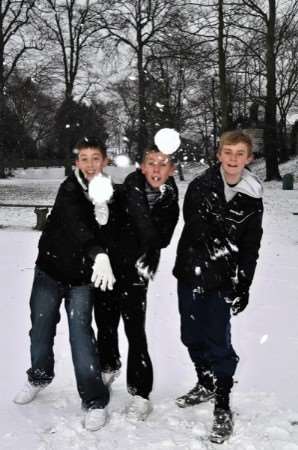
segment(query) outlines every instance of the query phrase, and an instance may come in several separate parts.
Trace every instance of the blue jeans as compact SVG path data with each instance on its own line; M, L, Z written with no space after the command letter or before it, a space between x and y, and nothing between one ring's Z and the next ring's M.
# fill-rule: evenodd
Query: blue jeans
M198 372L202 369L211 371L217 378L226 377L232 377L236 369L239 359L232 346L231 341L230 305L225 302L224 295L218 291L210 292L203 294L199 294L189 286L178 281L178 288L179 310L181 318L181 339L184 345L188 348L189 354Z
M84 407L89 408L104 408L109 400L109 389L102 383L100 362L97 350L97 346L92 327L93 289L91 285L69 286L55 280L36 266L30 301L32 327L30 331L31 345L31 368L27 371L29 382L36 385L48 385L54 377L54 356L53 352L54 338L56 334L56 326L60 319L59 309L63 299L65 299L65 305L68 321L70 343L78 391Z

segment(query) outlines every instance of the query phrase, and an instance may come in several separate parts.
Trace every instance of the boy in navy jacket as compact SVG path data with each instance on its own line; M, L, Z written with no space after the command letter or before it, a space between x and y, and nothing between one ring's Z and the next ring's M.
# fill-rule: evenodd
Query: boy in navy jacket
M189 393L178 398L176 402L178 406L183 407L201 403L215 397L214 422L210 438L211 442L222 443L232 434L233 422L229 402L229 396L233 383L233 376L239 359L231 345L230 324L230 313L237 314L247 306L249 298L249 289L253 279L262 235L262 217L263 213L262 188L260 181L245 166L252 160L252 143L250 137L241 131L237 130L222 134L217 154L220 164L210 168L191 182L185 196L183 210L185 223L177 250L177 257L173 273L178 280L178 289L179 309L181 317L181 339L188 349L190 357L194 364L198 378L197 384Z

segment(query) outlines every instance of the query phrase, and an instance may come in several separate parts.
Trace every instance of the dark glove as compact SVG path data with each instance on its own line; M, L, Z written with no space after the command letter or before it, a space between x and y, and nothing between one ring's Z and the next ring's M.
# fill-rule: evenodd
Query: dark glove
M164 200L167 206L173 202L177 200L177 192L174 188L174 187L169 184L164 184L159 187L161 194L160 199Z
M249 295L248 291L241 292L238 296L234 298L231 304L231 308L233 316L234 315L236 315L244 310L248 304L249 300Z
M137 261L135 266L137 269L139 275L146 279L150 279L152 280L157 269L160 257L160 251L159 249L155 249L153 250L149 250L144 253Z

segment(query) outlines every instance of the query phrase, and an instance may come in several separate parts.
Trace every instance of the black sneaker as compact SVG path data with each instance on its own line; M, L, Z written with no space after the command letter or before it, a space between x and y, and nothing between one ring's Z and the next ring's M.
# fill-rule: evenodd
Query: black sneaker
M208 389L201 385L202 384L197 383L195 387L192 389L186 394L176 399L176 404L180 407L182 408L199 404L205 402L209 401L210 399L214 398L215 394L215 391L211 390Z
M223 409L215 408L214 413L214 420L211 432L209 436L209 440L213 443L221 444L227 440L231 435L233 431L233 418L231 410L227 410Z

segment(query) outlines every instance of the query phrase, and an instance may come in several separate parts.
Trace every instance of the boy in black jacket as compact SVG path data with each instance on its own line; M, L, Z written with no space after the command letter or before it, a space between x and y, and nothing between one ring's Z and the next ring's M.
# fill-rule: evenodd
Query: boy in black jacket
M186 193L183 209L185 223L177 250L177 257L173 273L178 280L179 309L181 317L181 339L188 349L191 358L195 366L198 378L197 384L189 393L178 398L176 402L180 407L195 405L215 397L214 422L210 438L211 442L222 443L232 434L233 422L229 402L229 396L233 383L233 376L239 359L232 346L230 332L230 312L237 314L247 306L249 297L249 289L253 279L262 235L262 187L258 178L244 167L252 160L252 143L250 137L238 130L223 134L220 140L218 158L221 164L210 168L191 182Z
M127 177L123 185L116 189L114 200L110 206L113 231L113 247L109 249L113 270L117 279L113 292L99 293L95 306L95 318L98 329L98 346L104 378L109 385L118 374L121 364L118 343L118 327L121 315L124 322L125 331L128 339L127 383L129 392L132 396L127 412L128 418L132 420L144 420L152 409L149 398L153 383L153 370L147 347L145 328L146 300L148 280L153 278L157 268L160 256L160 249L166 247L170 242L179 215L178 198L178 192L173 176L174 166L169 156L164 154L153 145L145 152L141 167Z
M109 400L109 391L102 381L101 371L94 334L91 326L94 290L91 280L102 289L112 289L115 281L106 251L95 209L88 192L88 183L97 175L101 173L107 161L105 146L99 140L92 138L84 138L76 146L77 152L76 169L60 186L52 211L47 221L39 242L39 249L30 301L32 327L30 331L31 347L31 368L27 371L28 381L13 401L19 404L25 404L31 402L41 390L51 382L54 376L54 359L53 348L56 326L60 319L60 306L64 297L68 320L71 349L78 391L86 410L85 423L86 429L93 431L102 427L106 420L106 406ZM101 203L106 216L101 218L101 224L106 224L108 209Z

